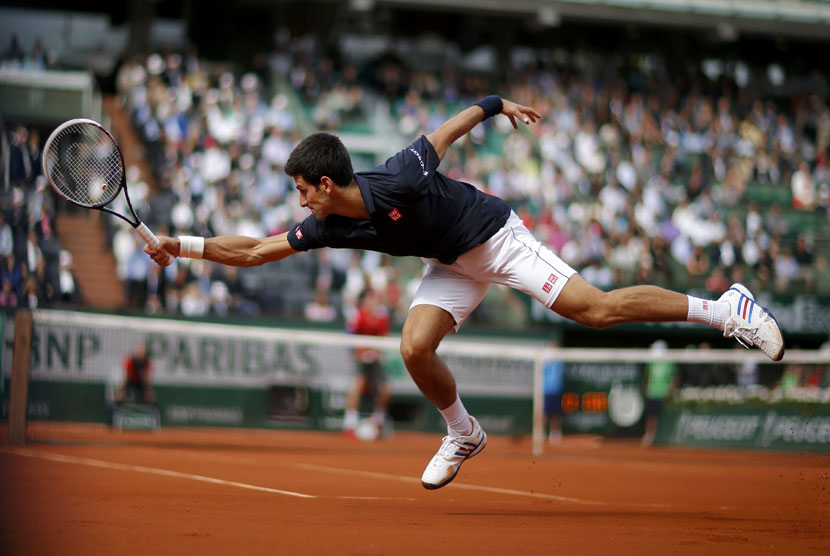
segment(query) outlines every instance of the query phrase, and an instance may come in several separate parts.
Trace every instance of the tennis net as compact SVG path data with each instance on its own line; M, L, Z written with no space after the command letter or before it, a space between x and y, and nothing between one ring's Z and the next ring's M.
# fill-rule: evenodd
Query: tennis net
M9 415L9 437L15 436L15 424L26 442L97 441L113 439L137 429L184 426L239 427L282 429L339 430L356 367L354 348L367 347L381 350L393 401L388 411L396 429L439 432L445 428L439 413L421 396L405 369L399 355L400 337L371 337L319 330L234 325L75 312L38 310L18 313L16 321L5 320L6 349L3 356L4 415ZM759 352L739 350L555 349L544 342L481 338L466 340L446 338L438 350L454 374L464 403L490 434L533 437L534 453L541 453L553 433L636 437L655 432L659 441L707 444L732 433L715 430L718 426L737 427L740 420L731 414L754 404L756 429L776 419L758 408L790 416L808 405L820 413L803 430L824 426L823 407L830 407L830 390L820 387L792 398L781 398L774 387L787 372L799 372L801 377L830 370L830 353L789 351L784 364L770 364ZM650 410L648 376L669 365L676 375L712 376L720 372L733 382L744 373L755 373L754 380L734 390L690 386L674 391L676 404L657 431L647 431ZM140 345L145 346L151 366L153 400L124 399L125 360ZM746 433L752 447L767 447ZM721 413L711 413L720 404Z

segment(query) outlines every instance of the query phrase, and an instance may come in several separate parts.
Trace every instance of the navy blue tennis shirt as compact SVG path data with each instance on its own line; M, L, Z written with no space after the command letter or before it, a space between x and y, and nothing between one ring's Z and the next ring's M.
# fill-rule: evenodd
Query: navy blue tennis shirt
M511 209L502 199L483 193L472 185L451 179L436 171L440 161L431 143L422 135L408 147L391 157L383 164L372 170L356 173L355 178L370 216L368 220L350 218L334 214L319 222L313 214L288 232L287 238L293 250L300 251L323 247L350 248L378 251L396 256L415 256L436 259L445 264L451 264L462 254L492 237L506 222Z

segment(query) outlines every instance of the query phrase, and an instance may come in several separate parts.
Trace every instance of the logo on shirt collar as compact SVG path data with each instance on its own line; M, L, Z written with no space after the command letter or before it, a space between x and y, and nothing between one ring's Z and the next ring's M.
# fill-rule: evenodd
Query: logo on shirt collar
M295 228L294 232L297 239L301 239L303 238L303 234L301 230L299 225Z
M401 219L403 215L400 212L397 208L393 208L388 214L388 216L391 220L396 222Z

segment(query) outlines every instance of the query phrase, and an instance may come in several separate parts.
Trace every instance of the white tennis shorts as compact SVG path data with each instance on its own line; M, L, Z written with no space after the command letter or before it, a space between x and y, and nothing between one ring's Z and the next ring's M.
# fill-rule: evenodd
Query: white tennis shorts
M577 272L535 238L515 213L511 212L506 224L488 240L463 254L452 265L445 265L434 259L422 259L428 267L409 308L419 305L433 305L448 311L455 320L455 332L484 297L491 284L501 284L523 292L550 308L558 297L568 280Z

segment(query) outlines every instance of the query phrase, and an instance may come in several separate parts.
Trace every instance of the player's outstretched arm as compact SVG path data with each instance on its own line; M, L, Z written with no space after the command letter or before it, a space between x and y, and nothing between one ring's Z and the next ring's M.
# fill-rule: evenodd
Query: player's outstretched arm
M177 257L201 258L229 266L247 267L256 266L283 259L297 252L289 244L287 238L287 232L274 236L260 239L241 236L220 236L204 239L204 243L201 247L201 238L175 238L164 236L159 236L160 244L158 250L147 245L144 249L156 263L163 267L171 263L166 260L165 252Z
M426 136L432 145L441 160L442 160L449 146L485 119L499 113L506 115L510 120L514 128L518 129L517 118L525 124L535 123L542 116L535 109L493 96L487 98L464 110L448 120L432 133ZM499 104L502 110L497 112ZM488 113L489 109L493 113Z

